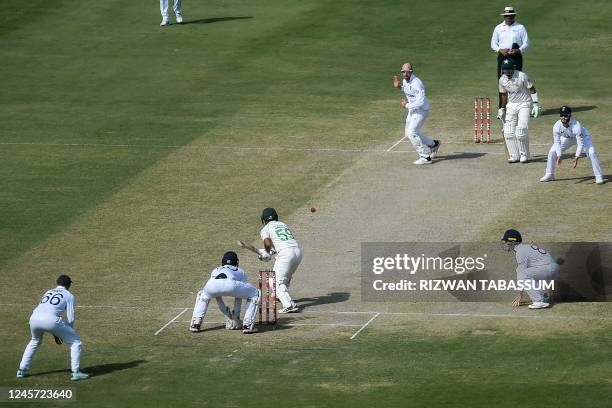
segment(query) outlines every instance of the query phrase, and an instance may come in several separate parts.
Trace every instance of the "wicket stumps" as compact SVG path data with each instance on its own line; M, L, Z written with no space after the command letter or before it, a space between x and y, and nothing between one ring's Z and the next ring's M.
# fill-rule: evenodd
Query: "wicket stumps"
M276 279L276 275L274 271L265 270L267 271L259 271L259 290L261 294L259 304L258 319L258 324L275 325L277 321L277 308ZM265 323L262 319L264 304L265 306ZM273 320L270 319L270 307L272 307L272 314ZM263 289L263 282L265 279L265 293ZM270 279L272 279L272 283L270 283Z
M474 97L473 101L474 111L474 128L473 141L476 143L491 143L490 122L490 97ZM486 140L485 137L485 127L486 129Z

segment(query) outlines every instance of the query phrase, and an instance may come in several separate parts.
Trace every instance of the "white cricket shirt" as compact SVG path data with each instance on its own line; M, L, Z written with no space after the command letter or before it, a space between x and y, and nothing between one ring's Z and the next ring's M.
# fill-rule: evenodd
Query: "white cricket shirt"
M64 286L57 286L56 288L48 290L43 296L40 302L34 310L32 315L52 315L60 317L65 310L66 312L66 322L70 325L72 325L75 319L75 298Z
M277 253L287 248L298 247L300 246L285 223L278 221L270 221L261 229L260 235L262 240L269 238L272 240L273 246Z
M504 21L496 26L493 32L491 40L491 49L497 53L501 49L512 49L512 45L515 43L519 45L519 50L523 53L529 48L530 44L527 31L525 27L522 24L515 21L512 25L508 26Z
M588 139L590 142L590 134L580 123L580 122L574 119L570 119L568 128L567 129L559 119L553 126L553 138L557 156L561 156L562 153L561 148L561 137L570 138L575 138L577 146L576 150L575 157L579 157L582 152L585 140Z
M520 71L514 70L513 75L509 78L504 74L502 74L499 80L499 93L508 93L508 103L523 103L532 101L529 90L533 85L526 74Z
M426 95L425 88L423 83L416 75L412 74L409 81L403 79L402 84L402 89L405 94L407 100L409 104L409 110L415 110L419 109L422 110L429 111L430 108L428 99Z

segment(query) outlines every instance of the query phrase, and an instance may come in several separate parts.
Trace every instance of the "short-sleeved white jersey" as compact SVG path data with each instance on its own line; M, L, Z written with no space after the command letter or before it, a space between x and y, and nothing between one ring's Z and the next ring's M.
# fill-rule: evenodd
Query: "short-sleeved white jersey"
M535 266L544 266L551 265L556 263L552 257L545 249L541 248L534 244L530 244L520 243L514 247L516 253L517 269L522 270Z
M59 317L61 317L64 311L66 312L66 322L70 325L72 325L75 319L75 298L64 286L57 286L56 288L48 290L43 296L40 302L34 310L32 315L53 315Z
M409 81L403 79L402 84L402 90L404 93L409 104L409 110L414 110L419 109L429 111L430 108L428 99L426 95L425 88L423 83L416 75L412 74Z
M491 48L494 52L498 52L501 49L512 49L512 45L516 43L519 45L519 50L523 53L529 48L530 44L526 28L520 23L515 21L510 26L503 22L497 25L494 29L491 40Z
M510 78L505 75L501 75L499 82L499 93L508 93L508 103L519 103L530 102L532 101L529 90L533 85L526 74L524 72L515 70Z
M238 267L230 265L225 265L215 268L211 273L211 279L215 279L222 273L226 275L227 279L235 280L236 281L247 282L246 274L244 270Z
M584 141L588 139L590 142L590 133L582 126L580 122L574 119L570 119L567 129L559 119L553 126L553 135L554 145L556 149L557 156L561 156L561 137L568 138L575 138L577 146L575 156L579 157L583 151Z
M262 229L260 233L261 239L264 240L269 237L272 241L273 246L277 253L282 251L284 249L294 247L299 247L299 245L289 228L285 223L278 221L269 221Z

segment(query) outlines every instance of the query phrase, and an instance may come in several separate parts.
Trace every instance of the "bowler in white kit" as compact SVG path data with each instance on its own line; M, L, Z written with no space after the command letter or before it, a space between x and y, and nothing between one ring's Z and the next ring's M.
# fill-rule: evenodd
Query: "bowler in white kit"
M69 290L72 282L68 275L60 275L56 281L58 286L45 292L40 302L32 313L29 322L32 338L26 347L17 374L17 378L23 378L28 376L32 360L42 341L45 332L52 333L58 345L65 343L70 346L72 374L70 378L74 381L86 379L90 376L80 371L80 357L82 345L81 338L74 329L75 315L75 298ZM62 314L66 312L66 320L62 320Z
M394 87L403 91L405 95L401 102L401 107L406 109L408 113L406 118L405 127L405 133L404 137L409 139L419 155L419 159L414 162L414 164L421 165L431 164L436 155L441 144L439 140L434 140L420 131L429 113L430 107L423 82L413 73L413 66L409 63L404 63L401 69L403 80L400 82L396 75L393 75L392 82Z

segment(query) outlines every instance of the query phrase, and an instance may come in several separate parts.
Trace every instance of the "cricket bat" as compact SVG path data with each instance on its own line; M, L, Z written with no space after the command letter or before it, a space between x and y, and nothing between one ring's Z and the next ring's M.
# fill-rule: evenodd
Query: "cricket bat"
M504 127L505 121L501 118L499 118L502 125L501 128L501 139L504 146L504 151L505 159L509 161L510 157L506 142L505 143L504 131Z
M238 245L241 247L251 251L252 252L258 255L260 255L259 250L255 247L253 245L246 243L242 240L238 240Z

